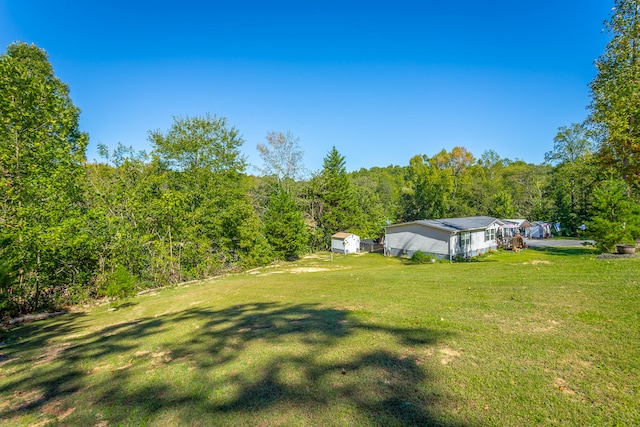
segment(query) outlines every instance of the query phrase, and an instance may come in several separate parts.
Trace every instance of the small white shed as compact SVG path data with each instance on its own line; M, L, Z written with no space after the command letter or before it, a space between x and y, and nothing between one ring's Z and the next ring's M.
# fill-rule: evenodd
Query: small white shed
M331 242L331 251L334 252L346 254L359 252L360 248L360 237L354 234L350 233L343 232L339 232L332 235Z

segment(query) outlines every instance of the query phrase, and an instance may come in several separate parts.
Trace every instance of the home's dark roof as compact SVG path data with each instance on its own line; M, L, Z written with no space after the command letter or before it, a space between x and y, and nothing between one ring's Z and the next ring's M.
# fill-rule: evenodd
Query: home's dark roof
M473 216L475 217L453 218L449 218L425 220L418 220L413 222L429 227L452 232L456 232L470 230L485 229L495 223L502 224L498 219L486 216Z

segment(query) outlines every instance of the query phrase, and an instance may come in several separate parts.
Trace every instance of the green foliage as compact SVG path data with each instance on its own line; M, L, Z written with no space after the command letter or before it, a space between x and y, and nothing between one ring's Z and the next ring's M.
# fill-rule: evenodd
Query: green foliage
M150 131L151 153L139 152L120 144L111 153L106 145L99 147L103 162L84 165L87 136L78 127L79 111L70 100L68 87L55 77L45 51L22 43L11 44L0 58L0 260L0 311L18 313L72 303L104 292L104 279L123 268L137 280L136 286L160 286L261 265L277 258L291 258L307 250L327 249L332 233L348 230L364 237L380 237L384 223L457 216L484 215L560 221L566 234L593 216L590 228L604 248L634 238L636 208L624 201L637 197L640 123L637 66L638 26L638 2L618 0L608 27L614 36L598 63L598 75L592 84L593 102L589 133L583 124L560 128L543 166L504 159L491 150L477 159L463 147L413 157L407 166L374 167L347 174L345 159L334 146L324 159L323 168L306 180L298 138L290 133L270 132L258 149L264 162L260 177L247 176L240 133L223 118L214 115L177 117L168 131ZM595 193L600 165L614 166L631 188L621 192L606 183ZM600 139L597 165L592 152L595 131Z
M570 127L561 127L554 139L554 150L549 152L545 153L545 162L553 166L547 192L554 201L554 208L551 217L554 221L562 223L563 228L562 234L573 235L583 223L589 218L593 193L592 189L597 177L598 170L593 158L593 152L594 144L588 131L583 124L574 124Z
M362 221L360 226L357 231L361 238L377 238L383 235L384 231L383 227L387 218L393 218L392 214L388 212L383 203L380 196L377 183L370 177L362 176L354 177L351 174L350 178L352 185L354 196L357 204L362 213Z
M244 173L245 162L238 150L242 142L237 130L228 127L226 119L207 115L203 117L178 118L167 132L154 131L149 135L154 149L149 155L119 145L112 153L104 146L100 149L108 164L91 164L88 169L88 176L91 186L90 211L93 218L93 239L96 243L101 275L120 266L139 278L139 285L160 286L217 275L223 272L261 265L271 260L270 251L248 193L249 179Z
M183 117L174 117L174 122L171 128L166 132L157 131L149 132L149 139L154 146L154 152L173 170L181 171L236 172L242 172L246 166L244 158L240 154L239 149L244 142L236 128L229 127L227 119L206 114L205 116Z
M515 211L513 204L511 193L506 190L500 190L493 196L491 205L489 209L489 215L499 218L513 218Z
M67 296L69 289L79 288L95 268L95 259L90 250L84 215L84 170L85 150L88 139L78 128L79 111L70 100L68 87L55 76L46 52L33 45L15 43L8 47L6 53L0 56L0 196L0 232L3 237L0 247L0 256L6 263L8 288L4 298L13 311L35 311L56 306Z
M613 250L616 244L635 244L635 239L640 238L640 204L629 197L629 185L619 179L606 179L594 191L594 200L593 205L594 209L592 221L587 222L587 229L591 237L595 239L598 248L603 252Z
M111 298L126 298L135 295L136 291L136 285L138 281L137 277L129 272L125 267L118 265L115 269L109 276L106 282L106 285L104 289L104 294Z
M9 269L10 267L5 259L0 259L0 321L5 320L2 318L15 311L14 307L16 303L11 297L11 289L12 281Z
M597 156L604 168L612 168L618 171L623 179L637 189L640 184L640 63L638 48L640 41L640 3L636 0L615 0L611 16L605 23L610 37L604 53L596 62L598 72L591 84L591 94L592 98L590 122L599 133L602 141Z
M314 233L320 241L316 244L323 249L328 248L331 236L340 231L348 231L359 233L363 226L363 215L354 193L345 165L345 159L334 146L324 159L322 172L312 179L312 217L316 226L317 233Z
M265 235L275 254L280 259L288 259L295 258L305 250L308 240L308 235L307 230L302 213L289 193L282 188L271 196L264 218L265 228Z
M422 264L433 263L438 259L432 254L425 253L422 251L417 251L412 254L411 258L411 262L415 264Z

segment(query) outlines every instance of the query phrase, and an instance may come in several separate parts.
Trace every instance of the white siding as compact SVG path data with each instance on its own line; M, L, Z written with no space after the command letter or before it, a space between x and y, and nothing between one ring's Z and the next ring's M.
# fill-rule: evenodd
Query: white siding
M470 244L464 247L460 247L460 233L452 234L448 231L437 229L414 223L406 223L387 228L385 238L385 251L387 255L398 256L405 255L410 256L417 251L433 254L440 257L449 257L449 247L451 247L451 256L458 256L469 257L478 255L497 248L495 240L485 241L485 229L468 231L470 235Z
M448 256L449 252L449 244L450 232L435 229L412 223L392 227L387 229L385 239L385 245L390 255L411 255L418 250L443 257Z
M334 252L349 254L350 253L355 253L359 252L360 246L360 240L359 236L352 234L345 238L332 238L331 243L331 251Z
M456 255L460 255L465 257L472 256L476 256L480 254L488 252L489 250L493 250L497 249L497 244L495 240L485 241L485 230L483 229L481 230L477 230L471 231L471 241L469 246L465 248L461 248L459 245L459 241L456 241L455 252Z

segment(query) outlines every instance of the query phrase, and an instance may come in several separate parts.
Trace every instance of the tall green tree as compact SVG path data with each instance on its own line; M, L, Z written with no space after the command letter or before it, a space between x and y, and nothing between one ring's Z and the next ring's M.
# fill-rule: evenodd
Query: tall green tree
M308 240L308 234L302 213L291 194L282 187L271 196L264 218L265 228L265 235L276 256L281 259L290 259L295 258L303 252L306 248Z
M553 199L549 197L548 193L550 172L552 168L550 165L538 165L527 163L521 160L509 161L502 171L502 178L505 190L511 195L513 211L513 215L517 218L526 218L532 220L550 220L553 213Z
M386 214L384 204L382 201L383 192L379 191L379 185L372 176L356 176L350 175L354 195L359 209L362 213L362 220L359 230L361 238L379 238L384 232L383 227L387 218L391 218Z
M118 268L125 269L142 280L162 284L170 282L157 266L158 242L163 240L158 224L165 224L168 219L179 215L182 207L175 203L171 211L161 205L164 198L163 191L170 191L164 180L163 171L158 168L157 162L152 162L147 154L119 144L112 152L103 144L99 148L103 163L92 163L87 165L88 202L91 219L92 240L96 248L99 264L96 280L97 288L104 288Z
M170 224L163 225L170 240L169 247L172 253L174 244L182 252L184 257L191 253L190 260L183 258L181 262L188 262L192 269L199 270L205 254L211 254L205 258L209 261L217 260L222 269L258 265L268 260L268 247L258 218L248 194L248 180L245 174L246 162L239 149L244 142L236 128L229 126L227 119L208 115L203 116L175 118L172 126L167 132L153 131L148 136L154 147L152 155L157 157L160 163L167 166L167 188L175 191L184 206L183 213L177 217L185 224L178 230L169 228ZM217 268L215 264L205 269L210 273ZM168 202L173 204L171 197Z
M309 239L309 231L304 219L301 201L299 197L299 180L304 176L303 153L298 140L291 132L269 132L266 137L266 143L256 145L263 163L260 169L261 175L257 192L260 200L268 200L265 207L265 212L262 218L264 225L265 235L276 256L281 259L287 259L294 258L306 250Z
M589 136L587 128L581 124L575 123L568 127L560 127L554 141L554 150L545 153L545 162L553 167L548 191L555 203L553 220L561 223L563 228L573 232L589 218L592 198L592 189L597 177L597 171L593 157L594 149L594 144Z
M67 85L57 78L44 50L25 43L13 43L0 58L0 203L2 208L0 214L0 257L5 261L8 276L0 295L11 311L33 311L57 305L74 290L79 291L91 275L94 261L88 247L84 209L83 189L85 153L88 137L79 128L79 110L72 102Z
M384 224L396 222L400 212L400 204L402 189L405 184L406 167L391 165L386 167L375 167L368 169L363 168L349 174L359 206L364 215L364 227L366 231L362 236L374 238L380 237Z
M319 184L316 188L320 191L317 196L321 203L321 207L318 211L317 222L321 230L322 246L326 249L330 242L330 237L335 233L340 231L361 232L362 224L362 213L359 207L347 172L345 159L334 146L323 159L323 169L315 179Z
M441 218L446 217L450 209L450 200L454 185L452 171L439 165L435 157L431 158L425 155L415 155L410 161L406 179L411 185L403 194L403 210L402 221Z
M589 233L595 240L598 247L601 251L612 251L616 244L635 244L635 239L640 238L640 205L637 199L630 198L630 188L626 182L617 178L610 178L601 182L594 190L593 217L591 221L587 222L587 229Z
M601 143L598 153L599 159L605 169L613 168L619 172L622 178L637 188L640 184L640 11L640 2L636 0L615 0L611 17L604 23L611 38L606 47L605 52L596 62L598 72L591 84L591 96L592 96L590 121L600 133Z
M472 154L463 147L455 147L449 152L443 149L433 157L416 155L411 159L407 173L407 181L411 182L411 187L403 194L403 220L407 221L421 219L442 218L452 216L462 216L471 214L475 211L470 204L471 184L471 173L475 160Z

